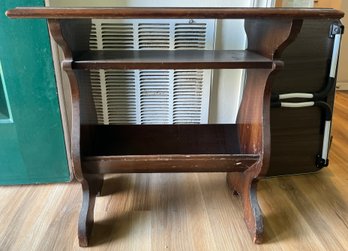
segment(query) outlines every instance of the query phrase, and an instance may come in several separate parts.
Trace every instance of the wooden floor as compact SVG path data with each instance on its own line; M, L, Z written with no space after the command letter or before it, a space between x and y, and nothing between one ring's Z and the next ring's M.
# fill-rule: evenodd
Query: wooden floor
M301 250L348 250L348 92L337 94L333 131L334 139L330 155L331 164L328 168L316 174L268 179L260 182L258 196L265 219L266 240L263 245L254 245L251 241L243 220L241 203L239 198L232 196L225 183L225 174L153 174L119 175L108 176L103 190L104 196L97 199L95 214L96 222L92 239L92 247L84 250L178 250L182 251L197 250ZM81 192L78 184L60 184L54 185L0 187L0 250L79 250L77 238L77 221L81 198Z

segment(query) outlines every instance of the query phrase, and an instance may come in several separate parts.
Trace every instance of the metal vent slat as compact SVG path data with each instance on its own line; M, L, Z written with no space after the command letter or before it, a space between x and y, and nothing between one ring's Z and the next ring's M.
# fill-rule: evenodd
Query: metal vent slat
M97 114L97 118L99 123L104 123L103 114L103 103L101 87L100 82L100 76L99 71L95 70L91 70L90 72L90 76L92 91L92 93Z
M138 44L139 49L170 49L170 24L168 23L139 23L138 26L138 36L139 46Z
M102 43L103 44L102 49L108 50L112 50L129 49L134 49L134 41L133 28L134 30L133 24L129 23L108 23L104 22L100 24Z
M207 30L206 32L207 27L206 23L178 23L176 24L175 25L175 37L174 48L183 50L184 49L205 49L206 45L206 36Z
M141 124L165 124L169 123L169 101L170 103L169 90L170 83L169 75L169 71L157 71L145 70L139 72L140 90L140 98L141 120Z
M174 112L173 116L174 123L179 124L193 123L196 124L200 123L201 118L201 114L203 85L203 71L180 70L176 70L174 76L174 100L173 104L174 108Z
M111 124L115 124L119 123L124 124L136 124L136 89L135 75L134 71L109 70L105 72L105 79L106 85L107 99L109 123Z

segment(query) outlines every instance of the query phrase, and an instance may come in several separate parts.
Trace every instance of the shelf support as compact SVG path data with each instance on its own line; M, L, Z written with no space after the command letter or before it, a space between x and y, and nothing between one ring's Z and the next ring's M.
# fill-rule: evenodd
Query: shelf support
M227 174L227 183L234 193L240 195L243 203L244 219L254 243L259 244L263 242L263 218L256 195L258 179L265 176L268 170L270 157L270 111L271 87L272 77L283 67L277 60L287 45L294 41L302 26L302 20L278 20L276 21L268 19L247 19L245 22L245 28L248 39L248 46L247 50L256 52L274 61L273 69L248 69L246 75L246 81L242 100L237 117L237 123L239 127L239 137L241 153L257 153L261 156L259 161L242 173L231 172Z
M79 20L61 21L57 19L48 19L48 26L52 36L57 43L62 49L64 55L64 59L62 65L69 79L71 95L72 113L71 147L72 171L76 180L80 183L82 188L83 198L78 224L78 231L79 245L86 248L89 244L89 238L91 234L94 220L94 208L96 196L100 193L103 182L101 176L95 176L83 174L81 160L80 138L81 128L81 110L80 97L81 91L79 87L78 81L83 79L88 80L87 72L75 71L72 68L73 57L75 52L79 48L84 49L88 49L88 44L84 43L80 44L75 40L73 38L77 36L80 39L88 41L90 25L90 20ZM75 28L79 26L79 33L74 34L69 28ZM96 120L96 116L91 115L92 120ZM91 97L87 100L91 101ZM90 97L90 95L85 96Z
M263 243L263 237L264 227L262 213L258 203L257 196L257 184L258 180L253 178L249 173L227 173L227 183L229 187L233 192L234 195L240 195L241 197L243 208L244 220L251 235L254 243L259 244ZM255 165L260 165L260 163L256 163Z

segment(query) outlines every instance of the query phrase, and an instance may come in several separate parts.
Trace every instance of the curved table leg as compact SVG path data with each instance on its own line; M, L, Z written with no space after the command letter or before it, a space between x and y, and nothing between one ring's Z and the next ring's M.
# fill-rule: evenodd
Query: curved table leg
M83 199L78 224L78 231L79 245L82 247L88 247L89 241L91 234L94 221L94 209L96 196L99 196L101 193L103 181L103 177L101 175L97 175L89 176L91 175L86 175L85 179L81 181L83 195Z
M261 244L263 240L263 235L264 229L263 218L261 210L259 206L256 193L257 193L257 184L258 180L248 176L248 173L227 173L227 182L228 186L232 189L235 195L240 195L243 203L244 219L248 229L252 237L254 243Z

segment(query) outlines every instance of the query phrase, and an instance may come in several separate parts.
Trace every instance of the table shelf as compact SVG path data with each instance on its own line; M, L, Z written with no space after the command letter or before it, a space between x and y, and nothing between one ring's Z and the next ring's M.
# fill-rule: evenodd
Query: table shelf
M196 154L241 154L238 135L238 126L234 124L202 124L200 125L90 125L81 127L81 150L83 156L102 156L125 155L157 155L164 154L168 155L175 154L189 155Z
M170 155L148 155L104 156L86 157L82 159L84 166L84 171L89 174L125 173L151 173L155 172L159 173L178 172L244 172L260 159L260 155L254 154L198 154L192 155L172 154Z
M239 147L238 130L238 126L234 124L213 124L208 125L91 125L86 127L82 127L82 133L83 137L81 138L83 155L82 161L86 173L98 174L111 173L158 172L242 172L246 170L260 159L260 154L242 154Z
M253 52L242 50L155 50L125 50L121 51L107 50L99 50L97 51L89 51L83 52L74 58L72 65L73 69L241 69L256 68L271 69L273 65L273 60Z

